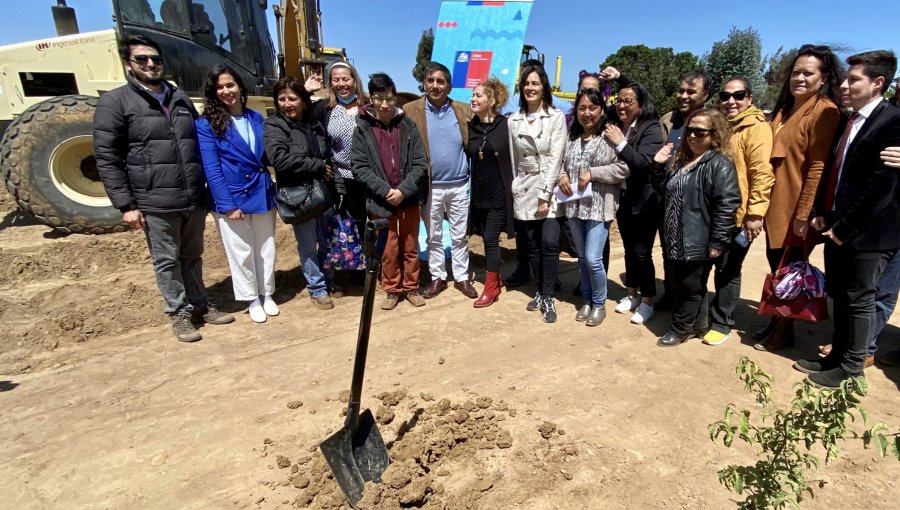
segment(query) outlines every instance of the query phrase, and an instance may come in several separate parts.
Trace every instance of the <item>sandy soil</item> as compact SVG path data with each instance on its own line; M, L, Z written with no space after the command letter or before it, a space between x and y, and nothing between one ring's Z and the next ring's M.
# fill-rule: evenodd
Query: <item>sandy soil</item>
M287 227L279 227L278 293L283 315L254 325L233 298L224 254L211 224L206 237L205 277L214 301L237 314L236 324L203 328L204 341L191 345L175 341L164 317L141 233L60 237L16 212L6 195L0 201L0 420L0 509L61 508L347 508L316 446L342 426L361 302L358 288L328 311L314 309L304 291L293 240ZM562 259L561 321L551 325L523 309L531 289L505 291L498 304L478 311L453 288L416 310L403 301L394 312L375 311L362 405L376 414L393 462L382 484L368 489L362 508L496 509L652 508L734 508L734 496L718 484L715 471L729 463L752 463L753 450L743 447L730 450L709 441L707 429L727 402L753 406L732 373L737 358L748 355L776 377L778 400L786 403L801 375L790 368L791 359L812 355L829 333L829 325L802 325L797 347L774 355L753 350L748 335L714 348L693 340L675 349L657 349L655 341L666 329L669 314L659 313L647 327L630 325L625 315L610 314L600 328L588 328L573 320L578 299L570 296L577 276L572 259ZM813 475L827 482L807 508L896 508L900 465L854 443L845 445L839 460ZM866 373L871 392L865 403L874 420L900 427L900 371L872 368ZM753 330L763 321L754 314L766 265L761 245L756 245L746 263L739 329ZM613 249L610 298L621 298L622 256L617 237ZM896 318L883 335L884 348L898 346ZM476 255L472 266L481 281L484 260Z

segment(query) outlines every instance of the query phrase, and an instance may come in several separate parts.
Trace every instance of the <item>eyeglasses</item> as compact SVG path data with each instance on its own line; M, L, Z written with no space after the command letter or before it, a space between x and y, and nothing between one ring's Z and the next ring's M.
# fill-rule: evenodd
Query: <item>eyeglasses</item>
M709 135L715 131L710 129L690 127L684 129L687 135L687 136L695 138L703 138Z
M726 102L732 97L737 101L742 101L750 94L745 90L739 90L730 93L725 91L719 92L719 98L721 102Z
M393 96L389 97L375 96L374 94L371 98L374 105L384 104L388 104L388 105L396 103L396 97Z
M632 105L636 103L636 100L629 98L621 99L623 98L618 98L613 102L617 105L622 105L627 107Z
M164 60L162 56L158 55L135 55L130 58L134 62L141 65L146 65L150 61L157 65L163 65Z

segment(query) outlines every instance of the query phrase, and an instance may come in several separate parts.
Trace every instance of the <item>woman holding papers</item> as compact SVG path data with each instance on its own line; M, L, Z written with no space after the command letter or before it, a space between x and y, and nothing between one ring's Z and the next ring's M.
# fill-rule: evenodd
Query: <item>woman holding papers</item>
M603 261L603 249L606 243L610 226L618 208L622 185L630 173L628 166L618 157L613 145L601 135L606 122L604 111L604 99L598 90L585 89L578 92L575 103L575 116L569 132L569 142L566 150L565 163L560 172L559 189L563 196L559 198L563 205L577 250L581 292L584 303L575 316L575 321L583 321L589 326L598 326L606 316L605 303L607 296L607 276Z

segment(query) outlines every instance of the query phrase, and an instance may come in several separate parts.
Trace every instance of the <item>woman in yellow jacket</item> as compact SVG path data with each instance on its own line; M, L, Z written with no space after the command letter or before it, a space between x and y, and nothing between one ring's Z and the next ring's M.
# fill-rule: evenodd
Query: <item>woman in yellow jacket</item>
M742 201L735 214L736 227L731 237L733 241L726 246L721 256L715 260L715 296L710 305L710 330L704 335L703 342L708 345L718 345L731 338L731 330L734 325L734 311L740 297L741 269L750 245L763 232L763 220L768 210L771 190L776 179L770 161L773 142L773 134L762 110L752 104L752 91L749 81L743 77L733 77L728 80L719 95L720 109L731 125L730 152L736 171Z

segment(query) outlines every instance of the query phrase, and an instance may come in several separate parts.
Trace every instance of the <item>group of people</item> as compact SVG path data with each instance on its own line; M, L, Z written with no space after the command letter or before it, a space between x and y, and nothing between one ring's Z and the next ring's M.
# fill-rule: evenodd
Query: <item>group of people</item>
M524 62L518 82L518 112L502 115L510 94L502 82L492 78L475 87L469 104L450 99L452 77L446 66L434 61L425 67L422 97L399 107L395 82L383 72L370 75L366 91L354 66L337 61L323 77L282 78L274 85L275 114L266 119L246 106L247 91L237 72L223 64L209 71L202 115L182 92L162 79L163 59L154 41L136 36L123 42L121 55L130 73L127 85L102 95L95 117L95 151L101 176L111 200L127 224L145 231L158 282L179 341L201 339L192 322L227 323L234 319L209 304L202 280L203 227L206 210L211 211L227 254L237 301L247 301L250 318L257 323L280 312L274 300L276 189L317 180L327 185L336 204L320 215L293 226L308 293L317 308L328 309L343 290L323 263L326 231L334 213L354 219L358 230L367 218L388 218L387 234L379 244L384 310L393 309L404 299L419 307L452 286L482 308L494 303L504 286L524 285L534 278L537 290L525 306L549 323L559 320L555 302L561 239L569 236L577 253L581 302L573 318L593 327L605 321L610 226L616 219L624 247L626 295L614 308L638 325L649 321L660 306L672 308L671 326L657 345L673 347L696 335L712 346L730 339L740 292L741 268L752 241L764 235L770 269L808 257L815 243L825 242L827 288L835 304L834 335L822 358L796 362L814 384L833 388L849 376L860 375L874 352L874 341L892 311L900 281L895 254L900 245L897 169L900 165L900 112L881 98L896 70L896 57L885 50L850 56L847 73L828 47L806 45L799 50L770 119L754 105L750 80L740 76L727 80L711 101L710 78L700 69L685 74L678 91L678 108L660 117L647 88L610 67L596 74L582 72L572 110L568 115L553 106L550 82L540 61ZM758 349L774 351L794 342L792 319L778 318L758 332ZM484 287L480 295L469 279L468 235L483 237L486 263ZM517 263L513 274L501 279L500 233L516 240ZM424 223L430 283L419 292L419 221ZM658 232L664 259L664 296L658 300L652 251ZM444 247L445 224L450 230L450 272ZM714 269L715 296L710 300L706 283ZM883 356L885 363L900 363L900 356Z

